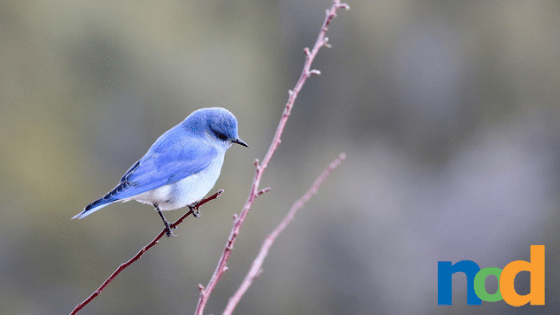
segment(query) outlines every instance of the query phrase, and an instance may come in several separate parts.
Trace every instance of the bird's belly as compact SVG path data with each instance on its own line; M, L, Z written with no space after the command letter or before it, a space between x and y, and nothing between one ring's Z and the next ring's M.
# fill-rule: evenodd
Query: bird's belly
M212 188L215 184L219 176L223 162L223 157L210 165L204 170L171 184L163 186L147 192L138 195L131 198L143 203L153 204L157 204L160 210L172 210L184 207L202 199Z

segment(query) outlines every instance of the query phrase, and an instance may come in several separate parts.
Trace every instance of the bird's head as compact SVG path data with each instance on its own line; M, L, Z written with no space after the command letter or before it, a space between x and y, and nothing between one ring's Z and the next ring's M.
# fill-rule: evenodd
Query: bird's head
M235 143L248 147L248 145L238 137L238 123L236 117L227 109L216 107L211 108L203 108L195 111L186 118L184 122L187 128L190 128L191 131L198 134L204 134L212 140L219 141L228 147Z

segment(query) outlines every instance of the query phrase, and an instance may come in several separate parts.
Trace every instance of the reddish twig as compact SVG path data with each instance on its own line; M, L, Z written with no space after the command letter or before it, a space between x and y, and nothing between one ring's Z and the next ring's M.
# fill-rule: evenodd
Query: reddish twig
M313 185L309 189L300 199L295 202L286 216L274 230L265 240L246 277L234 295L230 299L222 315L227 315L232 314L240 300L254 280L254 279L258 277L262 271L262 266L270 248L276 239L290 223L294 218L297 212L310 200L313 195L317 193L318 188L322 185L327 178L342 162L346 157L344 153L341 153L338 158L333 161L321 174L315 181Z
M145 252L158 243L161 238L166 234L167 229L165 227L152 241L141 249L136 255L126 262L120 265L103 283L100 287L85 300L77 305L74 309L69 315L74 315L101 293L116 277L119 274L126 268L133 263L139 259ZM180 224L187 216L191 214L194 209L198 209L199 207L207 202L217 198L217 197L223 193L223 188L211 196L202 200L197 204L190 210L180 218L172 224L169 227L174 228Z
M242 225L257 197L262 194L264 190L259 191L259 186L262 175L281 141L281 136L291 112L291 110L298 95L305 82L310 75L320 74L319 70L311 70L311 65L320 48L324 46L329 47L328 40L325 36L331 21L336 15L337 9L349 9L348 5L344 3L340 3L340 0L334 0L332 7L326 10L326 16L315 44L312 50L305 48L304 50L306 57L302 73L293 90L289 90L289 97L272 142L261 164L257 159L254 164L256 169L255 174L248 198L239 216L234 216L234 221L233 226L217 266L206 287L199 284L200 295L195 314L202 315L210 294L212 293L220 279L227 269L227 262L232 252L233 246Z

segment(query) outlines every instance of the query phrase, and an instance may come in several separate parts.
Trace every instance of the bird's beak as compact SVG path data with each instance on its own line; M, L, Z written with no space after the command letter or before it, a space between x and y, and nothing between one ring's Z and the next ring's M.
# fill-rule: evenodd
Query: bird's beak
M239 139L236 139L231 142L236 143L243 146L248 147L248 146L243 140Z

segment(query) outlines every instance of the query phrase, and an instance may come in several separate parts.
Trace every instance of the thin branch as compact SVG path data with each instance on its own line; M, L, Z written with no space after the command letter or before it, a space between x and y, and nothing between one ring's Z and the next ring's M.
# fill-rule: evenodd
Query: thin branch
M206 287L199 284L200 295L195 314L202 315L210 295L227 269L227 262L231 254L236 239L242 225L257 197L265 191L259 191L259 186L262 175L281 141L281 137L295 101L307 78L315 74L320 74L319 70L311 70L311 65L320 48L324 46L330 47L328 40L325 36L331 21L336 15L337 9L349 9L348 5L344 3L340 3L340 0L334 0L332 7L326 10L326 16L315 44L312 50L305 48L304 50L306 58L302 72L293 90L289 90L289 97L272 142L263 160L260 164L258 158L255 162L255 174L248 198L239 216L234 217L234 221L233 226L217 266L213 274Z
M222 315L228 315L232 314L235 308L247 290L255 279L259 276L262 271L262 265L271 247L276 239L290 223L294 218L296 214L311 198L328 177L342 162L346 157L345 153L341 153L338 158L333 161L321 174L315 181L313 185L309 189L300 199L295 202L286 216L281 222L265 240L246 277L234 295L230 299Z
M155 245L159 243L159 241L166 233L167 229L165 227L152 241L141 249L136 255L126 262L120 265L103 283L100 287L85 300L77 305L74 309L69 315L74 315L101 293L123 270L136 261L148 250ZM173 228L177 227L187 216L191 214L194 209L198 210L198 208L207 202L215 199L223 193L223 189L221 189L211 196L202 200L197 204L190 210L180 218L169 226Z

